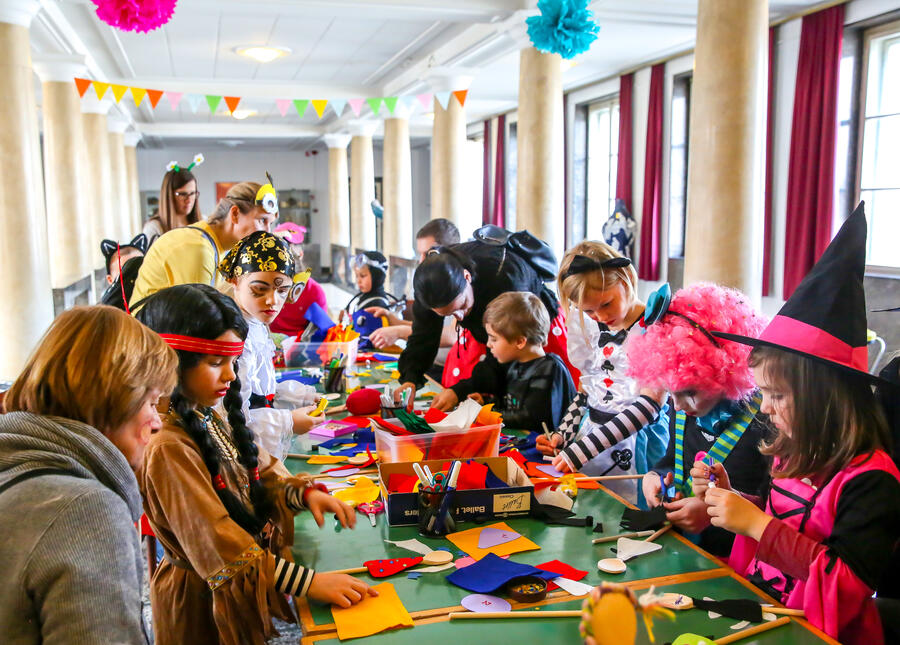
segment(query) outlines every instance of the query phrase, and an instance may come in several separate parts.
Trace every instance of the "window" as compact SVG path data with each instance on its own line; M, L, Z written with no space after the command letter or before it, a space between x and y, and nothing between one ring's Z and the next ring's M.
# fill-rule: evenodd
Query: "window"
M900 237L900 82L900 23L896 22L874 29L866 35L866 48L865 83L863 87L862 145L859 169L859 198L865 200L869 227L867 257L867 265L879 267L900 268L900 255L897 251L897 241Z
M506 145L506 171L505 175L506 185L506 228L512 231L516 231L517 173L517 122L508 123L508 127Z
M686 199L688 171L688 154L691 74L674 77L671 117L671 130L670 151L668 253L668 258L683 258L685 245Z
M602 227L615 208L618 147L619 106L618 98L593 103L588 108L587 131L587 201L585 231L586 239L603 240Z

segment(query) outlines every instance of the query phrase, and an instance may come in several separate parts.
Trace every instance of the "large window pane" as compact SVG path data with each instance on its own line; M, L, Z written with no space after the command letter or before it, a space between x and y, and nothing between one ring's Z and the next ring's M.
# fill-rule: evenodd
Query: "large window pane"
M587 239L602 240L602 227L614 209L617 164L618 126L619 112L617 99L594 104L588 107L587 185L587 200L585 234Z

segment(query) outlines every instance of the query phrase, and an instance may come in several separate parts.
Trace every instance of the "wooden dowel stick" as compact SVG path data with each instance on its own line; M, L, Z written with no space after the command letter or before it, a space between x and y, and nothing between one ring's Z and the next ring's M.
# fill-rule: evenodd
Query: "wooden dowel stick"
M672 524L667 524L658 530L648 537L645 541L648 542L652 542L672 528Z
M324 456L321 454L308 454L292 453L288 453L285 458L300 459L307 459L319 456Z
M553 610L549 611L522 611L500 612L451 612L449 615L450 619L472 619L509 618L519 619L520 618L549 618L572 617L578 617L582 616L582 611L578 610Z
M779 615L790 616L801 618L805 618L805 612L802 610L768 606L762 606L763 613L770 613Z
M356 568L351 568L326 572L330 574L349 574L364 573L369 570L365 567L360 567Z
M651 529L645 531L633 532L614 535L597 538L592 540L592 544L598 544L617 541L620 538L638 538L650 536L654 533Z
M791 619L786 617L780 619L759 625L716 639L715 642L719 645L725 645L739 641L769 630L782 626L789 623Z
M336 475L329 473L325 473L313 476L312 479L331 478L340 478L352 476L374 474L378 472L377 469L372 469L370 470L362 470L356 473L349 475ZM349 468L353 466L348 466Z
M329 416L347 411L346 405L341 405L331 408L325 409L324 415Z

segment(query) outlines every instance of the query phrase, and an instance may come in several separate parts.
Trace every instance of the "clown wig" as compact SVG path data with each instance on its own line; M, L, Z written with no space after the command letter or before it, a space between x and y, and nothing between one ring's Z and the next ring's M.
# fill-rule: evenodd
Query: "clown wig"
M629 365L627 373L643 386L662 388L674 393L689 390L721 395L730 400L740 400L750 395L756 387L747 359L751 347L719 339L717 347L708 336L681 317L670 313L647 328L645 333L630 337L626 348ZM675 292L668 310L687 317L708 331L722 331L758 338L768 321L753 308L741 292L709 283L698 283Z

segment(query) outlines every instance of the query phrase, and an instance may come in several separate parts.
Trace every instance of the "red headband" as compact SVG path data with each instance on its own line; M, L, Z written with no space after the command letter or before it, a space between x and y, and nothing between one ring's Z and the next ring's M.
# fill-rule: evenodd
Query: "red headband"
M159 334L162 339L173 349L181 350L204 354L208 354L224 356L238 356L242 354L244 346L244 342L224 342L188 336L173 334Z

